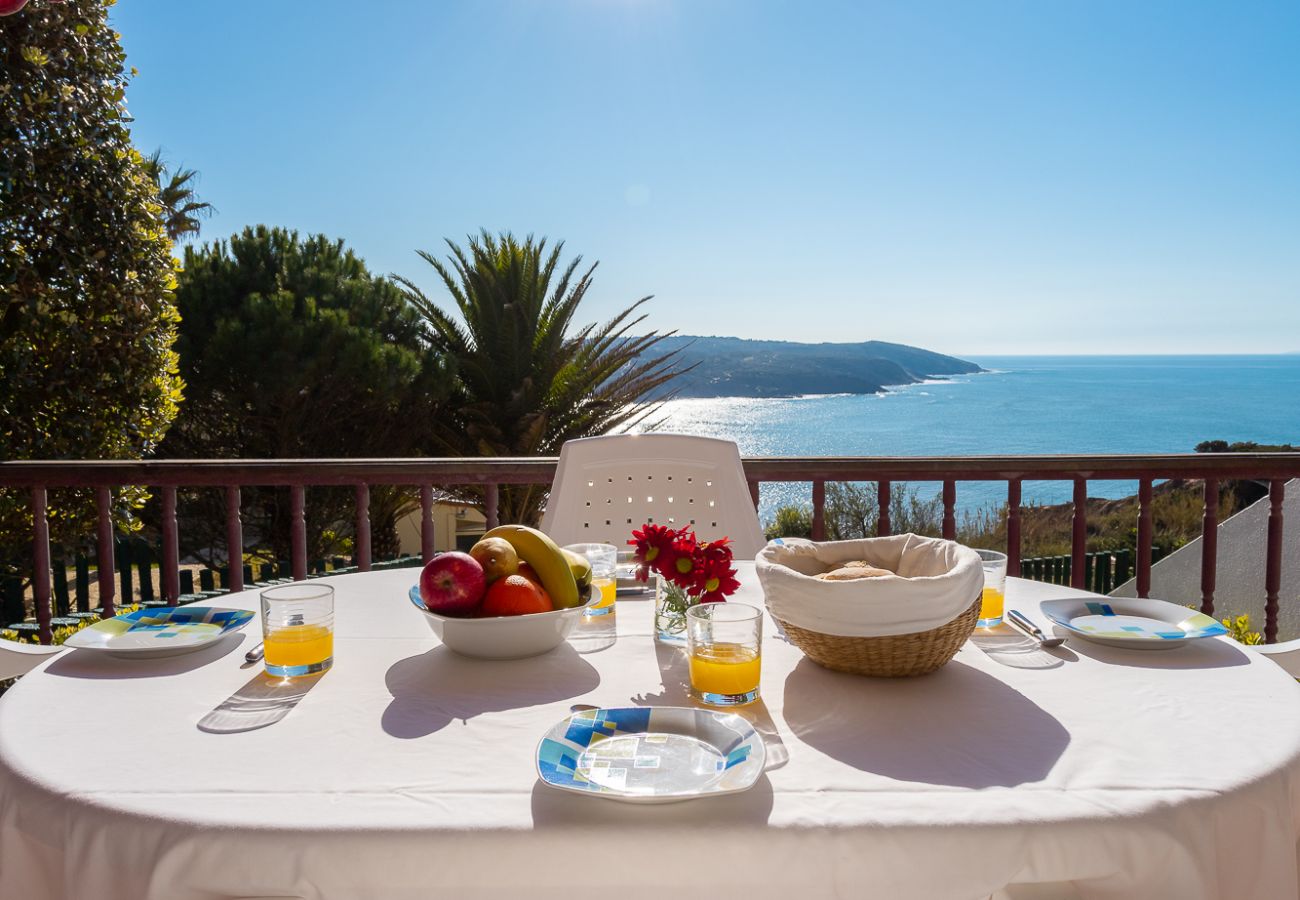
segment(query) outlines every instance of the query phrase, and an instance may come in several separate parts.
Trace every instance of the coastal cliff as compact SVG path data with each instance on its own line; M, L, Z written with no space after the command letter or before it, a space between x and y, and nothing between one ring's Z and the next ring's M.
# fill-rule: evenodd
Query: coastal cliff
M842 393L865 394L880 392L890 386L910 384L936 377L981 372L981 368L974 363L919 348L878 341L812 344L709 336L671 336L655 347L656 352L677 350L681 368L695 367L666 385L666 391L681 397L775 397Z

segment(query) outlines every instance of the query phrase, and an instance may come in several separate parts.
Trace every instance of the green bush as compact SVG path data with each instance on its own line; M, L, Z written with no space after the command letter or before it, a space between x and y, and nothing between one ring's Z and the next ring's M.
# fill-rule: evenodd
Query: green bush
M1233 618L1226 618L1219 620L1228 630L1229 636L1240 643L1248 645L1260 645L1264 643L1263 635L1259 632L1250 630L1250 618L1247 613Z
M765 537L769 540L776 538L789 537L812 538L812 511L808 507L795 505L787 505L777 509L774 519L765 529Z

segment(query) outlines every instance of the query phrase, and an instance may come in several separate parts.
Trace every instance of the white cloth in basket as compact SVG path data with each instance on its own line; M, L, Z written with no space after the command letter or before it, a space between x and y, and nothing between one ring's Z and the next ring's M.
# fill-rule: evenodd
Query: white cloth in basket
M798 538L773 539L756 557L756 570L764 591L766 606L774 617L802 628L830 635L864 637L899 635L931 630L948 623L970 607L983 589L983 571L980 556L973 550L951 541L908 534L880 538L818 543ZM839 564L858 559L898 574L846 581L826 581L811 577Z

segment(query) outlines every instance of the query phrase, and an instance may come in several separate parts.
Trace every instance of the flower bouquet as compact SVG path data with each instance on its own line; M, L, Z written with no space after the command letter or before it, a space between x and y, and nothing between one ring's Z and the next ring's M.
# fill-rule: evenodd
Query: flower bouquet
M726 537L713 541L699 541L690 528L675 529L647 522L641 530L635 530L629 545L635 548L638 581L647 582L653 572L657 576L656 607L656 639L668 643L685 643L686 609L697 604L723 601L740 587L732 566L733 552Z

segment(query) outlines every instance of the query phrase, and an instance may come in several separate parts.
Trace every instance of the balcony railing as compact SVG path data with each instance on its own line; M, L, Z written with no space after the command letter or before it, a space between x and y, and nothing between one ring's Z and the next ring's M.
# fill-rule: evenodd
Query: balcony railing
M307 578L306 488L320 486L352 486L355 490L355 562L361 572L371 569L369 491L375 484L419 487L422 510L422 555L432 557L434 487L483 486L488 528L497 525L500 484L550 485L555 472L556 458L464 458L460 459L170 461L24 461L0 463L0 488L29 490L34 517L33 594L42 641L50 641L51 559L46 509L49 488L95 487L98 512L97 546L100 600L105 616L114 614L112 490L126 486L143 486L160 490L162 511L162 593L167 603L176 604L180 590L176 505L178 488L217 487L225 489L227 542L229 547L243 547L240 489L247 486L289 486L291 502L291 564L294 579ZM750 457L743 463L756 507L762 482L811 482L814 539L825 537L825 486L828 481L875 482L878 490L878 533L890 534L890 486L897 482L939 482L942 486L943 536L955 538L957 485L964 481L1007 483L1007 549L1010 575L1020 575L1022 485L1024 481L1069 481L1073 486L1071 584L1085 587L1088 480L1137 480L1138 487L1136 579L1139 597L1149 595L1153 536L1153 483L1169 479L1203 480L1201 610L1213 615L1216 583L1218 506L1221 482L1232 479L1267 482L1269 503L1265 571L1265 641L1276 641L1283 540L1284 482L1300 475L1300 453L1280 454L1225 454L1058 456L895 457ZM241 566L231 565L229 589L244 589Z

